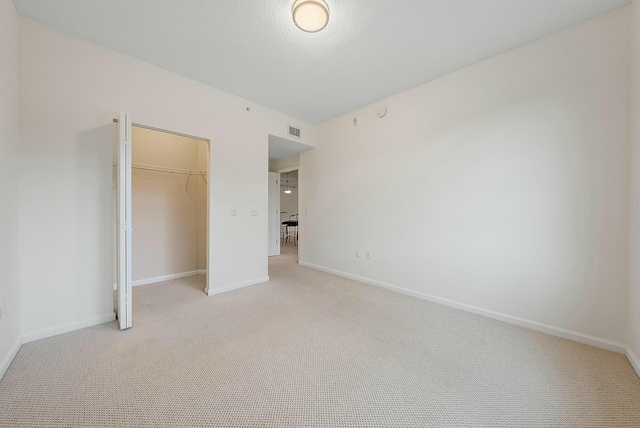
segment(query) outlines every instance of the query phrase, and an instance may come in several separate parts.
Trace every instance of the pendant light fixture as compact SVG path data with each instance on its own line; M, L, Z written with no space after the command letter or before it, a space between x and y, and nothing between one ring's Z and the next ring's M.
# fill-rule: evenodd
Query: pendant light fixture
M318 32L322 30L327 26L329 19L329 8L324 0L296 0L292 7L292 15L295 25L301 30L305 32L312 33Z
M284 192L285 194L289 194L293 191L290 189L288 177L288 172L286 175L286 186Z

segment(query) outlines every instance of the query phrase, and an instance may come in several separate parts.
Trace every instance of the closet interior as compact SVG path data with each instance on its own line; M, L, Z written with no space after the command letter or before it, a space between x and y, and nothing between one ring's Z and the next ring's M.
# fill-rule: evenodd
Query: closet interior
M206 273L207 238L206 234L208 145L205 141L139 127L132 127L132 283L135 286Z

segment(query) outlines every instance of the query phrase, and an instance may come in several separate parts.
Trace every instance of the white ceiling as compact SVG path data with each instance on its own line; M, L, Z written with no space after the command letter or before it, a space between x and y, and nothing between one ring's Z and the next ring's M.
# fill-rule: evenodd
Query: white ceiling
M292 156L301 152L313 148L311 146L298 142L279 137L269 134L268 142L269 146L269 161L273 161L283 159Z
M18 11L23 15L212 86L312 123L319 123L536 39L586 19L626 4L631 0L328 0L331 13L329 24L325 30L314 34L305 33L295 28L289 11L294 0L15 0Z

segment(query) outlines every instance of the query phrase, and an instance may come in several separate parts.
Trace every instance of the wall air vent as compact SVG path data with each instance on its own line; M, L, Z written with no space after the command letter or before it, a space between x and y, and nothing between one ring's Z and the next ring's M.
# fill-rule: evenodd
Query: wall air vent
M294 136L292 137L300 138L301 136L301 130L298 128L291 126L289 126L289 136Z

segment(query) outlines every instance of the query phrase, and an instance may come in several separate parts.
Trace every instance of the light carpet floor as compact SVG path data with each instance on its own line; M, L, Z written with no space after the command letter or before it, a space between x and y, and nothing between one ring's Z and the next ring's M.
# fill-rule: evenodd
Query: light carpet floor
M291 241L281 244L281 253L278 259L285 259L297 261L298 259L298 247Z
M305 268L286 258L270 259L271 282L212 297L203 295L204 277L194 277L134 288L134 329L120 333L115 322L42 340L24 345L0 384L0 426L9 427L640 427L640 380L624 356L525 329Z

